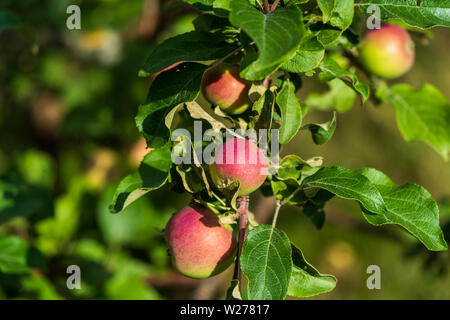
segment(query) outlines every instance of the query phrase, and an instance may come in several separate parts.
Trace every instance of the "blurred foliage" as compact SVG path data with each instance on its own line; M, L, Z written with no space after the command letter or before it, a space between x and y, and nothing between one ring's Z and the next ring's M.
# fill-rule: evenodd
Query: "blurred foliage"
M129 1L75 1L82 9L82 29L71 31L66 28L66 8L73 1L5 1L0 6L0 40L2 44L0 72L0 298L58 299L63 298L158 299L163 297L149 284L152 278L171 278L171 273L162 230L171 213L184 205L187 199L174 194L156 194L136 202L119 215L110 214L108 208L118 178L132 171L147 152L132 121L144 97L151 81L137 78L137 73L152 46L163 38L191 30L195 13L154 1L133 0ZM68 290L66 268L71 264L79 265L82 273L81 290Z
M167 190L157 191L139 200L117 215L109 214L108 205L120 178L133 171L147 152L134 124L138 105L144 101L151 80L138 78L137 74L152 47L165 38L192 30L192 21L197 12L177 1L137 0L70 1L66 0L3 0L0 9L0 205L0 299L140 299L189 298L200 281L187 279L172 272L162 230L171 213L187 204L190 198ZM413 239L399 234L395 228L384 228L385 233L360 231L356 207L337 200L325 208L331 217L321 232L294 209L282 209L280 225L321 271L335 273L340 279L335 291L320 298L450 298L449 253L429 253ZM405 144L397 131L392 109L381 106L353 109L338 116L336 134L326 147L313 145L307 135L299 135L283 151L302 149L303 156L324 155L328 162L354 168L373 166L388 173L398 183L419 182L438 198L450 195L450 167L420 143ZM417 66L407 77L411 84L421 83L423 78L431 79L447 96L450 91L450 70L441 67L446 60L449 32L437 29L431 46L419 45ZM67 5L76 3L82 8L82 30L68 31L65 25ZM372 291L365 286L366 269L369 264L378 264L382 271L382 290ZM81 269L81 290L69 290L66 285L68 265L78 265ZM314 100L318 107L334 97L308 96L312 89L323 88L318 83L306 85L299 93L300 98ZM450 239L450 200L442 202L442 221L446 238ZM331 118L329 111L313 111L308 116L307 122L325 122ZM347 101L337 101L343 111L350 109ZM336 82L332 89L339 90L340 83Z

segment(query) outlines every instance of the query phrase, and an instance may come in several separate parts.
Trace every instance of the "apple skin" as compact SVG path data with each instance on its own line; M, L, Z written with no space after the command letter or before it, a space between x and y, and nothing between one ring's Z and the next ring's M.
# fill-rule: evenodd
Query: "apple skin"
M402 76L414 65L415 55L414 43L406 30L394 24L381 25L381 28L367 31L364 36L360 48L360 58L361 62L366 68L370 72L380 77L388 79L393 79Z
M266 179L268 170L268 160L256 144L248 140L238 138L234 138L227 141L219 147L215 156L214 162L209 166L211 177L216 186L225 185L234 180L238 180L240 184L239 196L246 195L258 189ZM229 151L233 158L226 156ZM218 159L222 159L222 163L218 163ZM253 161L250 161L250 156Z
M232 234L220 221L216 215L210 210L200 205L192 205L182 209L172 216L165 229L165 234L166 240L171 250L173 264L177 271L186 276L192 278L205 278L213 276L223 271L230 266L234 259L234 255L236 247L236 241Z
M251 82L241 78L239 75L239 68L237 65L221 64L220 65L209 70L204 74L202 88L203 94L208 101L213 105L217 105L226 113L232 115L240 114L246 111L251 104L248 94L251 86Z

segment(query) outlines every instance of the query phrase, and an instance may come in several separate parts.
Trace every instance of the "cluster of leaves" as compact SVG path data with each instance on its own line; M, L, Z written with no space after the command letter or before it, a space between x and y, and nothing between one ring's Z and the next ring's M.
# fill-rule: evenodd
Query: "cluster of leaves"
M205 127L224 132L230 129L279 129L279 144L285 145L301 130L309 130L316 144L323 144L331 138L336 127L336 115L327 123L302 125L302 119L311 108L334 109L339 112L348 111L359 94L362 104L369 100L390 102L395 107L400 130L406 140L424 140L447 159L450 145L450 104L434 86L427 84L417 90L406 84L397 84L391 87L381 80L369 75L369 84L365 84L356 73L357 47L363 29L358 21L373 3L381 8L382 19L399 19L413 28L427 28L435 26L450 26L448 1L376 0L352 1L296 0L273 3L243 0L184 0L203 12L194 22L195 30L164 41L152 51L139 75L146 77L161 72L152 83L145 103L139 107L136 123L152 151L144 159L138 171L125 178L119 185L110 208L112 212L119 212L141 196L166 184L176 190L192 193L195 199L221 213L235 209L237 188L218 189L213 186L203 165L194 161L194 165L172 165L171 152L195 154L185 137L171 142L171 134L175 128L184 128L193 134L192 119L200 119ZM410 232L430 250L437 251L448 249L439 223L439 211L436 203L424 188L415 184L397 185L382 173L374 169L351 170L336 166L323 167L321 157L305 160L293 154L281 159L275 174L269 176L261 190L267 195L275 195L281 205L287 204L301 207L317 228L321 228L325 219L324 206L333 196L358 202L364 217L371 225L397 224ZM306 297L330 291L337 285L334 277L321 274L305 260L301 251L292 244L285 233L274 226L262 225L250 230L242 250L241 263L243 272L248 279L248 288L241 293L244 299L283 299L287 295ZM200 93L203 73L209 68L224 61L240 64L241 77L254 82L250 95L253 107L242 115L231 117L205 102ZM300 104L296 94L304 81L317 77L319 81L327 84L331 89L323 95L313 94ZM177 68L162 71L178 62Z

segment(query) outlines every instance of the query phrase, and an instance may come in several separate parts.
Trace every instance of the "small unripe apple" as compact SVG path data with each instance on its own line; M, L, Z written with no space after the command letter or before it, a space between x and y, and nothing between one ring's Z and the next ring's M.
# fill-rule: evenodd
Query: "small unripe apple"
M211 210L199 205L195 205L185 207L172 216L165 229L165 236L171 251L173 264L179 273L192 278L206 278L217 274L223 271L230 266L233 261L236 245L236 241L231 232L221 223L219 219Z
M239 75L239 67L235 65L225 64L220 64L220 65L209 70L205 74L203 78L203 83L202 87L205 98L214 105L218 105L222 110L228 114L233 115L240 114L246 111L249 107L251 103L248 94L252 83L242 78Z
M227 141L218 148L215 155L214 162L209 166L212 179L217 186L223 186L235 180L240 181L240 189L238 195L246 195L254 191L259 188L267 177L268 169L268 160L264 154L255 143L245 139L234 138Z
M370 30L364 35L360 49L360 58L363 65L372 73L383 78L391 79L399 77L406 73L413 65L415 57L414 43L407 31L397 25L387 24L378 29Z

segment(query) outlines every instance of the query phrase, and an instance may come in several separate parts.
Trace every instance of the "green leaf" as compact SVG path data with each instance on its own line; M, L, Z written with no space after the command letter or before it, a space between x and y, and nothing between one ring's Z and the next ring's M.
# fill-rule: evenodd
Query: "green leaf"
M105 286L105 292L107 297L112 300L156 300L160 299L159 294L151 287L145 282L145 277L138 275L130 274L125 271L119 271L111 278L107 282Z
M323 227L325 220L325 212L324 207L328 201L334 197L334 194L324 189L320 189L317 193L315 193L313 197L308 198L304 192L304 191L298 192L304 194L304 200L295 205L300 205L302 208L302 213L307 217L308 217L315 227L319 230Z
M224 119L222 119L214 114L213 112L209 112L202 108L202 106L200 105L195 101L187 103L186 104L186 108L193 119L202 119L208 122L211 126L213 130L218 131L219 131L228 127L224 124Z
M16 162L22 177L28 182L34 185L48 188L52 188L55 180L54 164L50 155L40 151L33 149L28 150L28 151L21 153Z
M170 130L165 124L165 118L170 111L181 103L190 102L196 99L199 93L204 72L209 66L196 63L184 63L171 70L164 72L157 77L150 88L146 102L140 106L136 119L136 123L139 130L145 136L148 146L155 148L165 145L169 139L170 135Z
M58 293L51 281L42 275L37 273L34 273L29 276L23 279L22 282L23 287L25 290L33 292L37 297L37 299L42 300L61 300L63 299Z
M301 11L295 6L283 8L278 8L272 13L266 15L255 8L246 0L231 0L231 5L230 22L235 26L239 27L255 42L259 52L258 57L241 72L242 77L249 80L260 80L276 71L280 66L291 58L295 53L302 39L304 32L304 28Z
M169 208L160 207L157 209L154 207L152 202L146 201L148 199L141 198L127 207L119 214L111 214L108 209L108 205L114 193L113 188L108 188L102 195L97 206L96 215L98 225L104 239L108 244L117 245L132 245L139 248L146 247L151 243L153 238L158 235L155 229L163 227L173 211Z
M226 16L231 10L230 0L214 0L213 7L215 9L216 13L221 13L220 15Z
M192 31L166 40L156 47L150 54L144 66L140 71L140 76L149 76L161 71L175 63L183 61L205 61L223 58L238 47L235 45L224 42L219 42L213 34L197 31Z
M276 102L280 109L281 113L281 124L279 130L279 143L284 144L288 143L297 133L301 125L302 117L302 111L301 106L297 97L296 96L296 90L294 84L288 80L283 84L282 88L276 97Z
M317 39L323 46L327 46L335 42L352 23L354 14L354 0L318 0L317 2L323 14L322 17L323 23L317 35Z
M256 112L256 115L251 117L251 120L248 126L256 130L263 129L270 129L272 125L275 101L275 97L274 93L270 90L266 90L262 96L254 103L252 107L252 111Z
M74 254L86 260L92 261L94 262L101 263L107 259L108 255L107 249L104 244L92 239L85 238L79 240L74 244L73 251Z
M332 80L336 78L340 78L345 81L349 83L357 92L361 94L363 104L369 97L369 87L365 84L360 82L355 74L342 68L331 58L325 58L322 62L319 67L323 71L319 75L319 80L322 82L327 82Z
M291 72L296 73L307 72L312 70L319 66L320 63L324 57L325 53L325 49L323 46L311 32L308 32L308 36L305 36L301 43L299 48L294 56L288 61L282 65L282 69Z
M270 183L272 190L273 195L280 200L285 204L294 205L299 205L303 203L308 200L304 193L300 189L299 182L294 180L289 179L283 181L272 179Z
M335 43L341 36L343 32L340 28L332 26L327 24L322 24L324 25L321 25L319 30L317 36L318 41L325 47L329 46Z
M291 5L304 4L310 1L308 0L288 0L284 1L286 5Z
M335 167L323 167L314 174L304 179L302 183L302 186L306 193L307 189L319 188L324 189L334 194L339 197L346 199L350 199L358 201L363 207L372 212L380 213L385 211L385 206L384 201L380 193L374 185L364 176L358 173L342 167L333 166Z
M410 25L424 29L436 26L443 26L450 27L450 1L446 0L423 0L419 1L415 0L361 0L357 5L362 11L366 13L369 6L376 5L380 8L381 14L381 19L398 18Z
M303 206L303 208L302 212L305 216L309 218L315 227L319 230L323 227L325 220L325 214L324 207L325 203L323 203L317 204L311 201L307 201Z
M335 27L339 27L342 31L349 27L353 20L354 10L354 0L317 0L319 7L323 14L323 22L328 23Z
M290 5L294 4L295 5L300 4L304 4L310 1L308 0L286 0L285 3L286 5Z
M186 191L194 194L199 192L205 189L205 187L202 176L202 171L201 167L198 167L190 165L179 165L175 168L180 177L183 185Z
M285 179L300 180L302 170L304 166L311 167L310 164L298 156L296 155L286 155L280 162L280 166L277 171L278 178L285 180Z
M162 148L153 150L145 156L137 172L129 175L122 180L116 191L110 206L110 211L116 213L121 211L134 201L148 192L162 187L166 182L169 176L169 172L172 164L171 157L171 152L170 143Z
M321 124L308 124L302 127L302 129L306 129L310 131L314 142L319 145L322 144L326 143L333 135L336 128L336 113L333 113L333 118L329 121L325 123Z
M287 293L292 270L291 249L290 243L288 238L284 232L268 225L260 225L250 231L244 243L240 263L243 272L249 280L248 287L248 298L252 300L258 299L265 300L279 300L284 299Z
M62 250L69 239L75 234L78 229L80 215L82 210L82 196L84 191L84 183L80 180L74 180L70 184L67 193L60 196L54 200L55 204L55 211L54 216L39 222L36 227L39 236L37 240L37 244L40 250L44 252L47 256L55 255Z
M362 206L365 217L372 225L397 224L402 226L417 238L430 250L438 251L448 249L439 224L439 211L436 203L431 196L423 187L413 184L408 184L399 187L382 173L374 169L365 169L355 172L339 167L324 167L311 176L304 179L302 185L305 192L312 188L322 188L342 198L357 200Z
M336 278L330 275L324 275L319 273L317 269L316 269L306 261L301 250L292 245L292 252L293 268L291 278L289 284L288 295L302 298L309 297L332 291L335 287L337 283Z
M205 33L220 31L225 32L226 29L230 32L238 33L238 30L230 25L227 18L219 17L213 14L203 14L193 19L192 23L194 26L195 30ZM212 35L207 35L210 36Z
M0 271L6 273L26 273L29 269L27 263L27 255L29 247L26 241L19 237L15 236L0 236Z
M315 108L321 110L325 110L334 109L341 113L349 110L353 105L355 101L356 97L356 92L351 88L345 84L345 82L340 79L336 78L326 83L330 88L330 90L322 94L315 92L312 93L306 98L305 103L308 108Z
M308 37L308 39L304 39L301 44L295 55L281 67L284 70L295 73L307 72L317 68L324 57L325 53L325 50L322 44L314 37Z
M0 179L0 224L12 219L19 217L26 218L33 222L37 221L50 216L53 214L53 209L52 194L48 189L31 184L20 180L3 178L4 179Z
M239 192L240 186L240 184L238 180L232 180L234 181L229 181L225 184L222 186L217 186L217 188L225 197L226 201L225 201L228 206L230 206L233 210L237 211L237 200Z
M368 178L379 191L383 198L386 206L386 211L378 214L364 213L365 218L373 225L394 224L402 226L418 239L430 250L436 251L447 250L447 245L441 229L439 225L439 210L437 205L429 193L421 186L414 184L407 184L402 186L398 186L389 179L386 175L374 169L363 169L358 172Z
M207 6L212 6L215 0L182 0L185 2L192 5L195 4L201 4Z
M426 84L417 90L406 84L398 84L389 89L386 85L380 87L377 91L377 96L383 100L394 105L397 113L397 124L403 136L407 141L422 140L434 148L444 159L448 160L448 156L450 149L450 104L442 93L432 85Z

